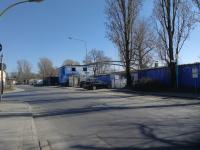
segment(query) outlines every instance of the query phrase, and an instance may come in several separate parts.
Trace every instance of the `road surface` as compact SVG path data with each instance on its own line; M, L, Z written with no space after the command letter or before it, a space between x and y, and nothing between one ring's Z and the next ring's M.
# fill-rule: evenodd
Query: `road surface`
M118 92L111 90L103 90L89 91L78 88L42 87L21 86L26 90L23 92L6 94L3 100L8 101L23 102L27 103L32 107L33 115L38 137L40 142L40 146L44 149L57 150L131 150L188 150L198 149L200 141L200 100L175 98L157 96Z

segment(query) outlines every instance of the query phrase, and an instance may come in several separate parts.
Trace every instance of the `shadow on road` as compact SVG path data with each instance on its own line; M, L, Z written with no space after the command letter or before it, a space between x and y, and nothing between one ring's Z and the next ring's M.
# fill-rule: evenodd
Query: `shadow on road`
M194 102L196 103L179 104L173 104L157 105L139 106L105 106L100 106L90 107L92 106L80 108L66 109L56 109L44 112L41 112L37 114L34 114L34 117L37 118L42 117L46 117L62 115L73 115L78 114L82 115L90 113L100 112L111 111L129 110L138 109L148 109L155 108L153 109L159 108L157 109L163 108L178 107L191 106L195 105L194 106L200 105L200 102Z
M130 144L134 146L121 147L123 146L117 147L119 146L113 146L109 145L100 147L101 146L91 145L87 145L79 144L71 146L72 149L87 150L199 150L200 146L200 136L199 131L200 130L191 132L193 131L187 133L183 133L176 135L168 137L161 137L156 134L162 134L157 131L156 132L157 126L154 126L154 128L144 124L138 123L133 123L131 124L132 128L134 126L138 127L134 130L138 130L141 134L142 136L143 137L139 139L142 141L148 140L148 142L141 142L138 144ZM199 136L195 136L195 139L188 138L190 139L188 140L179 140L181 139L180 136L181 137L193 135L194 133L198 133ZM134 140L134 135L131 137L129 137L129 141L131 138L133 142ZM115 139L115 137L114 137L110 137L108 138ZM122 139L125 137L117 137ZM104 140L106 141L106 136ZM175 138L178 137L180 138L178 139ZM171 133L172 135L175 133ZM161 129L164 130L166 129Z
M80 150L199 150L199 147L200 145L189 145L185 144L185 145L164 147L157 147L145 148L129 147L114 148L98 147L90 145L80 145L72 146L71 148L77 149Z

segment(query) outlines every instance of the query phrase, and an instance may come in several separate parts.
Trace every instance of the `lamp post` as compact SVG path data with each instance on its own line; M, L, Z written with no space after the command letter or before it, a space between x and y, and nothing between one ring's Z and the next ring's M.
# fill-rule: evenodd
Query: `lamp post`
M72 37L68 37L69 40L74 40L79 41L83 43L86 51L86 69L87 67L88 60L87 51L87 42L84 40ZM87 68L86 70L86 79L87 77Z
M1 17L9 10L18 5L25 3L40 2L45 1L43 0L22 0L24 1L20 1L12 4L7 7L1 11L0 12L0 17ZM2 71L4 70L3 66L4 68L3 63L3 51L0 56L0 61L1 65L0 63L1 67L0 65L1 69L1 84L0 99L0 103L2 100L4 89L4 85L3 76L4 72ZM2 50L2 46L0 43L0 53Z
M70 40L74 40L79 41L83 43L86 51L86 65L88 63L87 60L87 42L84 40L76 38L70 37L67 38Z
M21 1L14 3L10 5L2 11L0 13L0 17L4 15L7 11L16 6L24 3L28 3L37 2L41 2L45 0L23 0L25 1Z

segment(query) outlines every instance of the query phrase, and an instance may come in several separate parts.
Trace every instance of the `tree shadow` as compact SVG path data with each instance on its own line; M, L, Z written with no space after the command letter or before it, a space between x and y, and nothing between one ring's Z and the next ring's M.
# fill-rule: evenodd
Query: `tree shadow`
M154 128L148 126L144 124L138 123L132 123L134 124L130 124L138 127L134 130L137 130L138 129L143 136L144 137L139 140L147 139L150 141L146 142L142 142L138 145L130 143L131 146L125 146L127 147L119 146L112 146L112 147L109 145L103 146L91 145L87 145L79 144L73 145L69 148L81 150L199 150L200 146L200 137L196 137L196 140L191 139L177 140L176 141L175 136L170 137L159 137L156 133L155 131L156 127ZM176 136L180 136L184 137L184 136L189 134L190 135L194 134L194 132L198 132L199 133L200 132L199 130L197 131L192 131L190 132L177 135ZM153 145L156 143L160 143L160 145ZM115 137L108 137L113 139L117 138ZM112 143L112 145L115 145L115 143ZM119 143L116 143L116 145L119 145ZM122 137L117 137L119 138L124 138ZM133 137L129 137L131 138L135 139Z
M108 105L100 106L89 106L80 108L64 109L55 109L48 111L42 112L35 114L34 115L35 118L44 117L48 117L62 115L82 115L91 113L111 111L118 111L127 110L144 109L149 109L153 108L156 109L165 108L178 107L191 106L195 105L194 106L200 105L200 102L194 102L196 103L178 104L173 104L157 105L139 106L106 106Z
M159 96L163 99L177 98L177 100L189 100L193 99L200 100L200 93L185 93L181 92L183 93L169 92L165 91L161 92L157 92L143 91L133 91L125 89L111 89L111 91L115 92L119 92L127 94L132 94L140 96ZM193 96L191 96L187 95L189 94Z
M199 147L200 145L184 145L180 146L164 147L157 147L145 148L129 147L115 147L113 148L101 147L90 145L76 145L71 147L72 149L85 150L199 150Z

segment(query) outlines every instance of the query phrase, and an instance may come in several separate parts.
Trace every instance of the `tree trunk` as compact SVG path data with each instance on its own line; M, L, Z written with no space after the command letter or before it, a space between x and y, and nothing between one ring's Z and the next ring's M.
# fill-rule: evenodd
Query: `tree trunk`
M127 88L131 88L132 86L132 82L130 68L130 64L128 64L130 63L126 64L126 79L127 77L126 86Z
M176 79L177 81L176 76L176 63L172 62L169 64L170 71L171 85L172 88L176 88Z

